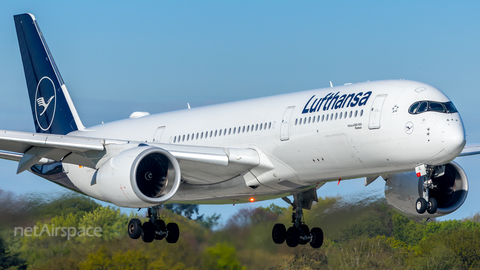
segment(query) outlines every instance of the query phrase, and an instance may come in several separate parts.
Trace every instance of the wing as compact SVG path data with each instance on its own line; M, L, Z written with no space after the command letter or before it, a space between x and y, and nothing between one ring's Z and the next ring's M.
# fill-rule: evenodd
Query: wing
M193 184L203 184L214 183L226 180L241 174L260 164L260 159L257 151L253 149L210 147L138 142L92 138L42 133L33 133L2 130L0 136L0 158L19 162L17 173L27 170L33 165L59 161L67 163L75 164L97 169L111 157L124 150L146 144L153 147L157 147L167 150L178 160L182 170L182 178Z
M480 154L480 144L473 144L471 145L466 145L463 150L459 155L459 157L465 156L474 155Z

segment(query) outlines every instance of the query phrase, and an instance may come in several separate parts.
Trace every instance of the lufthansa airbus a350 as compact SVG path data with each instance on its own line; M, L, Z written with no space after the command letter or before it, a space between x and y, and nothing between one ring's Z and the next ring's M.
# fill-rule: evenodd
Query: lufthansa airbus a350
M342 179L364 178L366 186L381 176L386 182L385 194L388 203L402 213L427 218L445 215L458 209L465 201L468 191L468 182L464 170L453 161L457 156L480 154L480 145L466 146L466 137L460 114L446 95L434 87L420 82L404 80L391 80L360 83L190 109L152 115L140 112L134 113L127 119L86 128L82 123L33 14L22 14L14 16L36 133L0 130L0 158L18 161L17 173L27 171L78 192L122 207L148 208L149 221L143 223L133 218L128 225L129 236L134 239L141 237L146 242L163 239L172 244L179 239L179 229L176 223L165 224L158 215L158 206L165 203L229 204L248 202L250 198L264 200L281 197L294 208L293 223L287 230L285 224L275 224L272 231L273 241L278 244L286 243L291 247L308 243L316 249L323 244L323 232L318 226L311 229L302 221L303 209L310 209L313 202L318 200L316 190L327 182ZM293 202L286 197L292 195Z

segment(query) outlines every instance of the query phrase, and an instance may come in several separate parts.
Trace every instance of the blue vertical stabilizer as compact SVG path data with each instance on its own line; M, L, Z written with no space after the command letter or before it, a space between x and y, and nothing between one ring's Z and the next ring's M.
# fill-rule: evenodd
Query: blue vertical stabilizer
M80 120L60 74L40 29L33 14L21 14L13 16L15 23L24 69L31 106L35 127L37 133L66 134L73 131L84 128Z

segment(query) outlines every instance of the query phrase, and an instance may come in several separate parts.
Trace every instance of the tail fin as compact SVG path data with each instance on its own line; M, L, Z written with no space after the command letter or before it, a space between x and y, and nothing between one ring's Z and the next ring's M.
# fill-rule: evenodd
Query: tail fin
M20 14L14 16L15 23L23 64L35 127L37 133L66 134L70 132L84 128L57 67L33 14Z

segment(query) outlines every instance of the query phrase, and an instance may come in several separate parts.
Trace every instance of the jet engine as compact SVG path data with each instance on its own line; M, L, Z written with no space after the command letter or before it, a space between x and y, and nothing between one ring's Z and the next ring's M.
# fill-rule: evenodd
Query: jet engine
M468 190L468 182L467 177L463 169L456 162L451 162L445 165L445 173L441 176L431 178L436 188L429 190L429 196L436 199L438 207L435 214L420 214L416 212L415 204L417 199L423 197L423 187L424 177L417 177L415 172L400 173L386 176L385 196L389 205L393 206L397 210L406 215L426 218L443 216L453 212L459 208L464 202L467 196Z
M161 204L173 197L179 188L181 177L180 167L178 162L174 156L169 152L163 149L149 146L141 146L125 150L114 156L104 163L98 170L94 178L99 191L105 200L120 206L133 207L148 207Z

